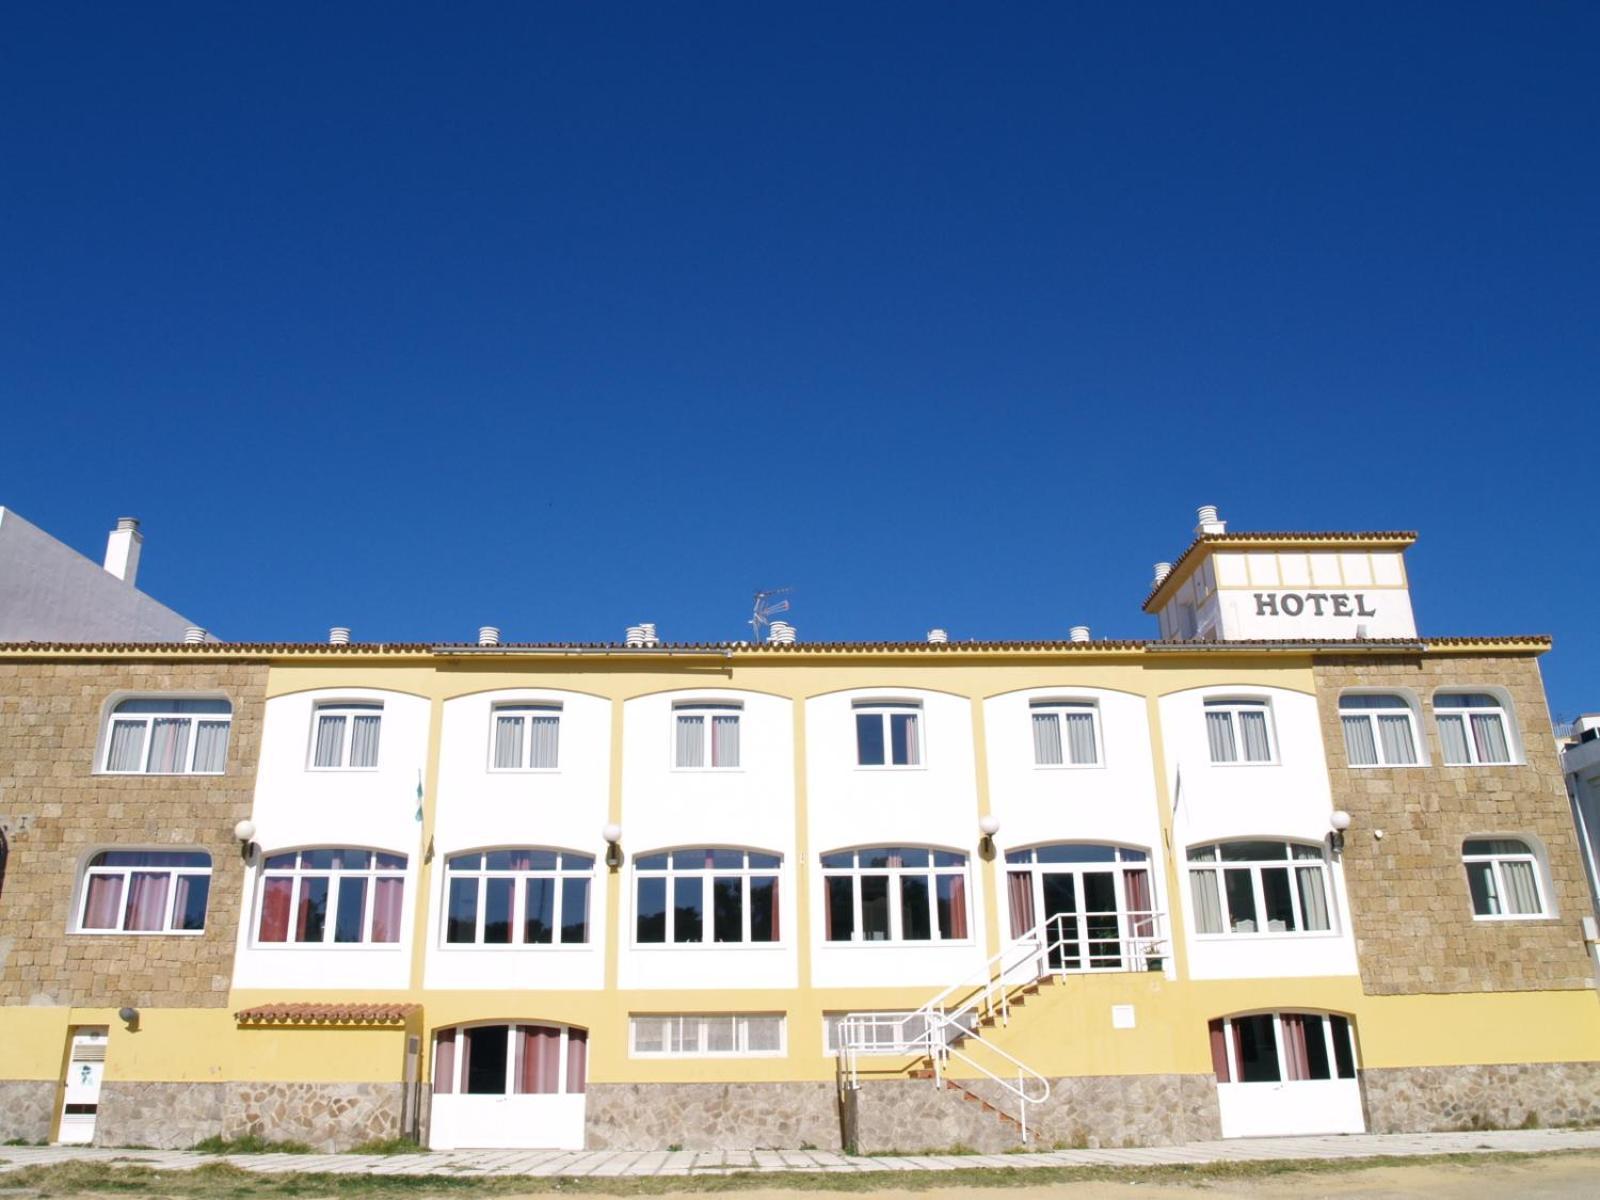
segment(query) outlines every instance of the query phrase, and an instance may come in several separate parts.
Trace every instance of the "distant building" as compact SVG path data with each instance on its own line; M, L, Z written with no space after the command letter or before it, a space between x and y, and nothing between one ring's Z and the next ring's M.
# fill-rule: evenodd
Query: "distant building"
M109 535L104 563L99 565L19 516L15 511L0 506L0 642L102 642L145 643L209 639L189 619L153 599L135 586L143 540L137 519L123 516Z
M1584 860L1596 906L1600 910L1600 713L1589 713L1578 717L1571 727L1570 738L1562 748L1562 763Z

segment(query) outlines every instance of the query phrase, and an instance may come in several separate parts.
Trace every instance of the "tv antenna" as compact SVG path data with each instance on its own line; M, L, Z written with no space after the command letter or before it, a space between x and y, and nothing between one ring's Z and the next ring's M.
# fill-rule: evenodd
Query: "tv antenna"
M762 628L770 625L772 616L790 610L790 603L788 599L774 599L774 597L784 596L792 591L791 586L761 591L754 593L753 614L748 622L752 627L755 641L762 641Z

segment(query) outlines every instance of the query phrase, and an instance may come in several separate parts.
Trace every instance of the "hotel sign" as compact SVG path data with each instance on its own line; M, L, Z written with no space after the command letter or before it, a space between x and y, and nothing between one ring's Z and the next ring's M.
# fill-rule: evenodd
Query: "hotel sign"
M1375 617L1379 612L1369 604L1366 593L1334 592L1254 592L1255 616L1275 616L1298 617L1304 615L1344 617Z

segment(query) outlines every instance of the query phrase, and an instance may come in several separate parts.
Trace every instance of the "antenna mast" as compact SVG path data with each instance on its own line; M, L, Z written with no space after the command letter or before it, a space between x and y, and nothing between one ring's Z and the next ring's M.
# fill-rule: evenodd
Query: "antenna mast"
M757 591L754 595L752 616L747 623L751 625L756 643L762 641L762 628L771 624L771 616L790 610L790 602L786 599L776 600L772 598L785 595L793 590L790 586L762 591Z

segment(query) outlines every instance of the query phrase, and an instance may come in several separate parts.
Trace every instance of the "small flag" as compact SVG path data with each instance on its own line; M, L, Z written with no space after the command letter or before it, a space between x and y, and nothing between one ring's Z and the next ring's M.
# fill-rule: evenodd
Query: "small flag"
M421 823L424 818L423 808L424 796L424 790L421 771L419 768L418 775L418 779L416 791L416 798L417 806L415 814L415 818L417 822Z

